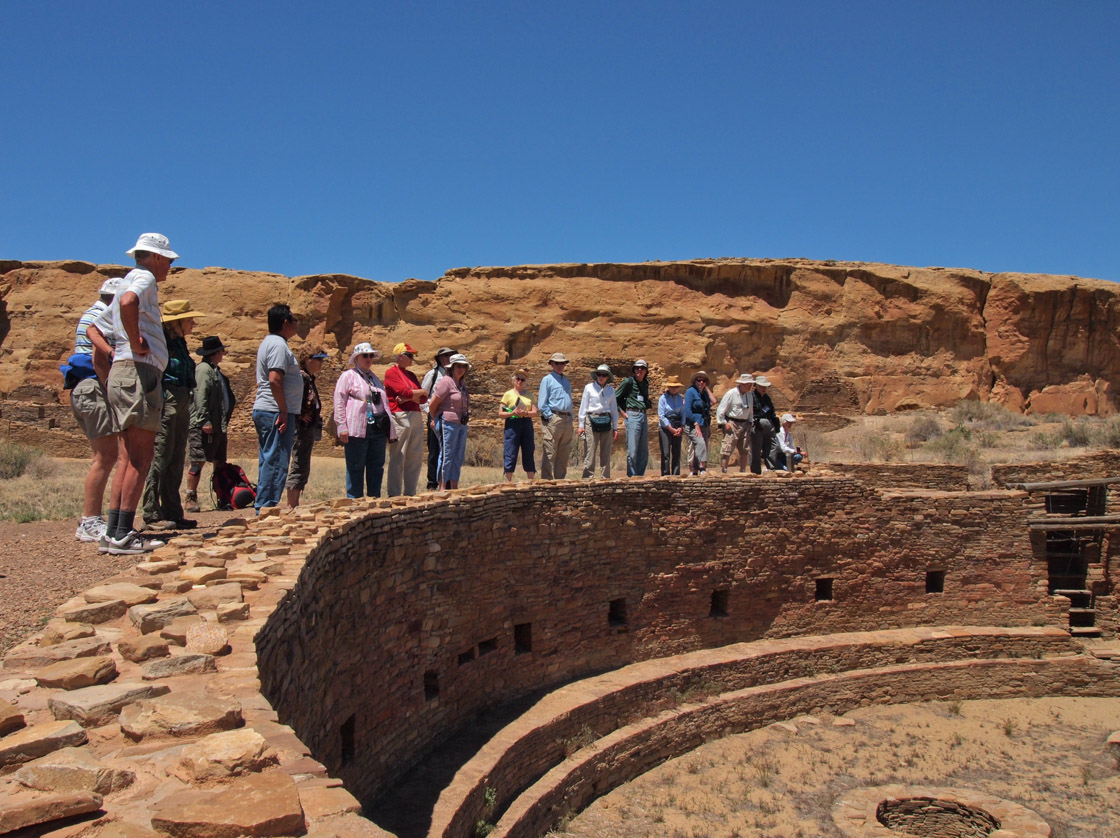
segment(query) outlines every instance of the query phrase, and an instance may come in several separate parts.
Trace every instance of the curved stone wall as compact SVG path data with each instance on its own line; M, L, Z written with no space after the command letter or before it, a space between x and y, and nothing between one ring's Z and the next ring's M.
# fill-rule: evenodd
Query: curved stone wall
M1046 593L1046 568L1034 561L1021 492L873 491L850 479L761 480L735 477L521 485L438 498L372 502L370 512L322 534L295 586L256 637L263 693L314 752L360 798L369 800L476 713L541 688L645 659L761 638L937 624L1031 625L1064 623L1062 605Z

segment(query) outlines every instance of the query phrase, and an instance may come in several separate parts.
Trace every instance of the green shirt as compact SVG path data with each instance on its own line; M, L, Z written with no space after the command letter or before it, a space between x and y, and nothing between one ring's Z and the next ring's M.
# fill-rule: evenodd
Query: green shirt
M616 398L619 409L623 411L635 410L640 411L647 411L651 408L648 392L648 375L639 382L633 376L625 379L616 390Z

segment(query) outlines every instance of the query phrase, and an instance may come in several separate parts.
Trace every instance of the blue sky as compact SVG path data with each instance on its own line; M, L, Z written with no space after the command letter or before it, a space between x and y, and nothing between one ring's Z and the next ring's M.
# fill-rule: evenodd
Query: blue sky
M578 261L645 261L731 256L855 260L1068 274L1120 280L1120 2L1000 0L961 2L366 2L6 2L1 5L0 258L120 262L140 231L165 232L188 267L216 266L294 274L341 272L387 281L438 277L449 267Z

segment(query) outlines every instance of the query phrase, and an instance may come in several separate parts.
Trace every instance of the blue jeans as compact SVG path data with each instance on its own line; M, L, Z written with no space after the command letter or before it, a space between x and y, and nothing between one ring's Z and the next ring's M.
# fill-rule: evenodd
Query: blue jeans
M627 410L625 419L627 454L627 477L644 476L647 468L649 454L648 419L645 411L633 410Z
M361 438L350 436L344 446L344 455L346 467L346 497L355 498L365 496L380 497L386 456L387 436L367 429L367 436Z
M465 458L467 435L467 427L457 422L444 422L441 417L438 423L442 438L442 446L438 469L440 480L443 484L459 481L461 469Z
M258 482L255 506L258 511L262 508L280 505L287 477L294 440L295 424L298 419L298 414L289 414L285 432L277 431L276 421L280 413L256 410L252 410L252 419L257 433L259 446L258 465Z
M513 418L505 420L504 433L504 447L503 456L505 473L512 474L516 466L518 450L521 452L523 468L528 475L536 472L535 461L535 447L533 423L530 418Z

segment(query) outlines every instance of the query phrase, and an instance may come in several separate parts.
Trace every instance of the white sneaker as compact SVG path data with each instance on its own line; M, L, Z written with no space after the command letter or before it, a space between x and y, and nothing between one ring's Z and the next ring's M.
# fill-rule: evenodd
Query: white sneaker
M99 542L100 537L105 534L107 527L106 521L99 516L83 518L78 526L74 537L81 542Z
M156 539L146 540L142 538L139 532L133 530L117 540L104 535L99 541L99 551L105 553L116 555L136 555L149 552L165 545L165 542Z

